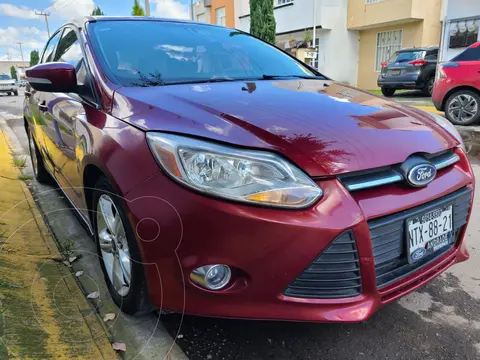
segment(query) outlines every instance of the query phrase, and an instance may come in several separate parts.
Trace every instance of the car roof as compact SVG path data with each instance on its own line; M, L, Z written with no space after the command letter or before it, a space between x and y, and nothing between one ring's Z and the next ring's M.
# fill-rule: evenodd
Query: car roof
M85 26L86 23L96 22L117 21L148 21L159 22L182 23L195 24L208 26L221 27L217 25L213 24L202 23L194 22L190 20L179 19L165 18L149 17L139 16L84 16L72 20L67 23L75 26L81 29Z
M421 51L425 51L438 50L439 48L439 46L435 45L431 46L421 47L408 48L405 48L397 51L400 53L405 52Z

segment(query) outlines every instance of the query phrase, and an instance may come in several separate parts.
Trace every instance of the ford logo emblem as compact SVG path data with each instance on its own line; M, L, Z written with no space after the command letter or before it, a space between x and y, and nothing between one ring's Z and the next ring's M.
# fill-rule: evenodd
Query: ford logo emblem
M424 248L420 248L416 250L411 254L412 261L413 260L415 261L421 259L426 253L426 249Z
M435 167L432 164L424 163L415 166L410 169L407 174L407 179L409 183L413 186L418 187L424 186L433 181L435 177L437 172Z

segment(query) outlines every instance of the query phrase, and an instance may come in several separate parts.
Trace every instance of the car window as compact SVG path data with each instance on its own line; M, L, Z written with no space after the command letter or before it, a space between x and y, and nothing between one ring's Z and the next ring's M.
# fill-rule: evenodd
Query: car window
M388 63L392 63L397 62L401 63L404 62L409 62L414 60L421 59L425 56L425 51L405 51L403 52L396 52L392 55L388 61Z
M81 49L81 45L75 32L73 29L67 28L64 32L58 46L57 54L54 61L64 62L68 63L75 67L77 75L77 83L82 86L86 80L86 74L87 74L83 59L83 54Z
M59 40L61 32L58 32L55 36L51 38L42 56L41 64L42 63L46 63L54 61L55 50Z
M476 47L471 47L466 49L465 51L451 59L451 61L458 61L456 62L465 61L479 61L480 59L480 46Z
M224 80L251 79L261 78L265 75L285 76L289 75L306 76L317 76L321 74L310 69L273 46L265 43L245 33L232 29L199 24L144 21L110 21L89 24L89 31L93 32L94 50L102 60L103 64L123 86L155 86L181 82L200 81L219 78ZM143 34L140 38L137 34Z
M11 77L8 75L0 74L0 80L11 80Z
M428 51L424 59L426 60L433 61L437 61L438 57L438 50L434 50L432 51Z
M69 28L67 28L64 32L62 37L59 43L57 54L55 57L55 61L65 62L75 66L79 63L83 56L80 43L74 30Z

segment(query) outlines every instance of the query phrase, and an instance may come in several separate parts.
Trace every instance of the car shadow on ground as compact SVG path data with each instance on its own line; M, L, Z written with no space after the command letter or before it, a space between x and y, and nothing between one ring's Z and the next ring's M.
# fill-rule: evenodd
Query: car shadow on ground
M475 323L480 320L480 301L473 298L461 288L459 280L450 274L446 274L403 300L403 305L396 303L385 306L368 320L362 323L345 324L337 323L332 324L237 320L219 319L177 315L162 315L161 320L163 325L184 351L189 359L259 360L268 359L282 360L299 359L327 359L332 360L355 359L402 359L443 360L456 358L469 359L478 358L477 343L480 338L480 330L476 328ZM452 324L450 319L464 319L458 324Z

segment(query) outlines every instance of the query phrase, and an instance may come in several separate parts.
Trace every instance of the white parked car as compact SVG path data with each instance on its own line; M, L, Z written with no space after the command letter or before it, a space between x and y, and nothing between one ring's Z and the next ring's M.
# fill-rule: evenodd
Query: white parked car
M6 93L10 95L18 95L18 87L13 79L8 75L4 74L0 74L0 93Z

